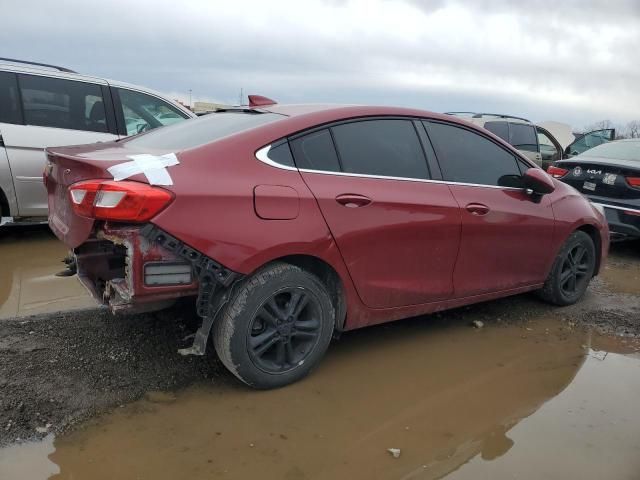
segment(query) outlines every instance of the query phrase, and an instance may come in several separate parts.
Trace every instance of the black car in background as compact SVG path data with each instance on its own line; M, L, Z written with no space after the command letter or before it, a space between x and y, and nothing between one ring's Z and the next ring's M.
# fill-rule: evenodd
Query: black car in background
M603 208L610 227L612 238L640 238L640 139L627 139L601 144L574 157L556 162L547 169L548 173L580 191L593 203Z

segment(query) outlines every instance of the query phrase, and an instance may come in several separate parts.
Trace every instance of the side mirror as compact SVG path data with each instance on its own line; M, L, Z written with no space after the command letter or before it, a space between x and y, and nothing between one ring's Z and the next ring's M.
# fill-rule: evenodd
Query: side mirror
M537 168L529 168L524 174L523 178L524 184L524 188L532 190L535 194L542 195L549 194L555 190L555 186L550 176L542 170Z

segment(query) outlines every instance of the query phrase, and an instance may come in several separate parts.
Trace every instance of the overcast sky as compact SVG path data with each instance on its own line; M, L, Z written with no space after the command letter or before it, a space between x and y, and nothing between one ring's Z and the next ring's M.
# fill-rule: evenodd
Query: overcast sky
M143 85L185 99L192 88L194 100L212 100L237 104L240 91L265 95L284 103L360 103L411 106L437 111L466 110L508 113L540 121L550 119L568 122L578 128L604 118L620 123L640 118L640 0L542 0L532 1L488 0L348 0L249 1L79 0L2 0L2 27L0 31L0 55L63 65L78 71Z

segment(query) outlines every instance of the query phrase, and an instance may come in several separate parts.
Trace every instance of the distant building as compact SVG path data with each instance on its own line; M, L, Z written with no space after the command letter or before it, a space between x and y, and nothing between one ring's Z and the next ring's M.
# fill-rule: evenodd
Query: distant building
M229 105L207 102L200 102L198 101L194 103L192 110L193 110L195 114L214 111L221 108L228 108Z

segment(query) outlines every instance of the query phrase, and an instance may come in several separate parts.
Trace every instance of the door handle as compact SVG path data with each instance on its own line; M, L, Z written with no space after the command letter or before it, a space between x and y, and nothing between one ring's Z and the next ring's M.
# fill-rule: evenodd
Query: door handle
M356 194L341 194L336 197L336 201L340 204L346 207L351 208L363 207L372 203L371 199L365 196Z
M489 207L483 204L475 203L471 203L465 206L467 211L474 215L480 216L485 215L490 212L490 208Z

